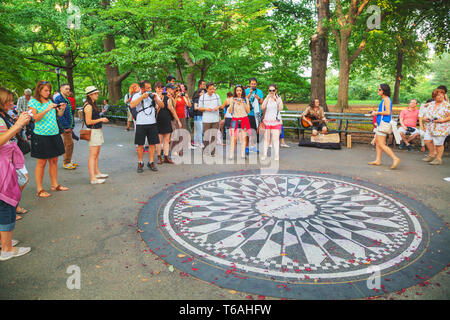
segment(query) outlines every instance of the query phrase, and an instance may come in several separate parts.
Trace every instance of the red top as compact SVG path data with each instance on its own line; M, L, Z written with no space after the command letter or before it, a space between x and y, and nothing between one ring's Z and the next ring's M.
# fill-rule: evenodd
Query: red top
M76 106L75 102L75 98L73 97L68 97L69 102L70 100L72 110L75 110Z
M177 99L176 102L176 112L179 119L183 119L186 118L186 102L184 98L180 99Z

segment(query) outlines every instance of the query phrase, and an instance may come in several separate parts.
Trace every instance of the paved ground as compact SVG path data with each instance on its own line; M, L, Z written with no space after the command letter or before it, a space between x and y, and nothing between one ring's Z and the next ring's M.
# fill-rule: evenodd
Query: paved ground
M72 188L67 192L53 193L49 199L37 199L33 176L35 161L27 156L27 166L32 178L23 195L22 206L30 210L16 226L14 238L20 239L23 246L32 246L32 252L23 257L0 263L0 299L243 299L250 298L247 293L231 291L197 280L178 271L171 272L158 257L150 253L137 232L136 221L140 210L149 198L172 184L206 175L245 169L258 169L256 165L161 165L157 174L147 170L142 174L136 174L136 158L132 132L125 132L122 127L110 125L104 128L105 144L102 148L100 168L111 176L105 185L90 186L87 168L88 147L86 141L76 143L74 158L80 164L76 171L59 170L59 183ZM398 151L402 161L399 170L389 171L390 159L383 157L383 166L377 168L369 167L366 163L374 158L374 151L370 146L356 145L350 150L345 149L334 151L298 147L292 142L290 149L282 149L279 169L325 172L351 177L355 177L393 189L421 201L443 219L442 230L448 228L450 220L449 198L450 183L443 181L444 177L450 176L450 160L447 155L443 166L430 166L419 160L424 156L419 152ZM380 299L450 299L450 283L449 270L444 270L418 287L408 288L403 292L386 295ZM72 264L81 268L81 290L70 290L66 288L67 269ZM432 230L432 237L439 237L440 230ZM43 184L49 189L49 179L47 174Z

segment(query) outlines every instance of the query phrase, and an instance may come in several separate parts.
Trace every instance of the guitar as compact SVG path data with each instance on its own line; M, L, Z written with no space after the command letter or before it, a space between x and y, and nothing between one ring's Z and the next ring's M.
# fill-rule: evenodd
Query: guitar
M304 117L301 122L303 127L306 128L310 127L311 126L308 121L312 122L314 126L315 123L319 124L325 121L321 120L313 120L309 117ZM336 119L327 119L328 122L332 122L336 121Z

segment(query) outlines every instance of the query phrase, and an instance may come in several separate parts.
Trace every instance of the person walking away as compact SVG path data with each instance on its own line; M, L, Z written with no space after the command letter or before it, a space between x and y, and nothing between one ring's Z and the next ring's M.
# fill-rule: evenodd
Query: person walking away
M390 97L391 91L389 85L385 84L380 84L378 91L379 96L381 96L382 100L379 105L378 111L374 111L370 114L373 116L377 116L376 148L376 160L368 163L370 165L374 165L378 166L382 164L381 163L382 153L384 152L390 156L393 160L393 165L392 163L391 169L395 169L399 164L400 160L390 148L386 144L387 133L391 127L392 107L392 101Z

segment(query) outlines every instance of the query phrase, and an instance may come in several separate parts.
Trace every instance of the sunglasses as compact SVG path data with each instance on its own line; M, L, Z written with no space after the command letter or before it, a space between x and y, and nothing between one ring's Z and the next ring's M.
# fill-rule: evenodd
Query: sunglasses
M378 91L382 91L381 87L380 89L379 87Z
M42 81L41 84L48 84L50 82L46 81Z
M276 90L269 90L269 92L276 92Z

